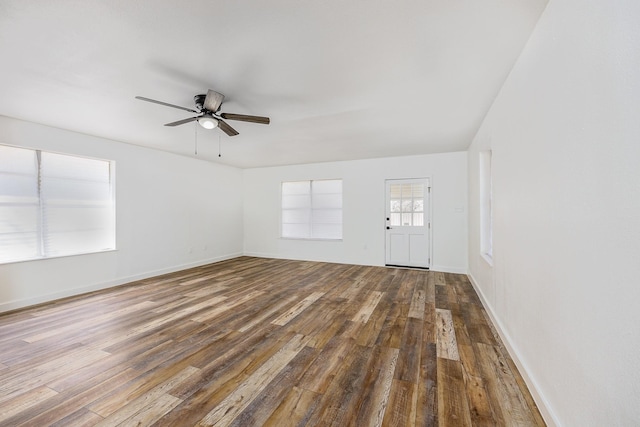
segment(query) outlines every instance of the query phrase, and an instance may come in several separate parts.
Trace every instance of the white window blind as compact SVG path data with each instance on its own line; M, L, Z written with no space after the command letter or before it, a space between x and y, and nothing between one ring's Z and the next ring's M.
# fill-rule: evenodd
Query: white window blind
M6 262L96 252L115 248L115 211L114 207L112 165L110 161L85 158L14 147L0 146L0 262Z
M342 239L342 180L317 180L313 181L282 182L282 238L303 238L337 240Z
M0 145L0 262L35 258L39 256L40 249L39 242L40 229L39 210L38 175L38 163L35 151L15 148Z

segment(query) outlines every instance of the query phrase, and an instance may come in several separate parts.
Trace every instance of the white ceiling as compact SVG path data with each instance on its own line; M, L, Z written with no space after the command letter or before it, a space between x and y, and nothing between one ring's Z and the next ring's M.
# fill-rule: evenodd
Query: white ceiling
M467 148L546 4L546 0L269 0L137 0L0 0L0 114L138 145L193 156L197 131L198 157L239 167L251 167L459 151ZM188 112L135 100L136 94L193 109L193 96L211 88L226 95L223 112L270 116L271 125L228 121L241 135L229 137L218 129L207 131L192 123L170 129L162 124L190 117ZM223 157L218 158L219 143Z

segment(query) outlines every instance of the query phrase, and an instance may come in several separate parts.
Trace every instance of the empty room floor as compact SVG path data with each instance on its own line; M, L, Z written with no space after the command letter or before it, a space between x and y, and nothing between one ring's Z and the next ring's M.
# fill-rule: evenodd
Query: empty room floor
M0 315L0 426L191 425L228 426L543 426L543 421L519 373L504 348L466 276L429 271L245 257L241 257Z

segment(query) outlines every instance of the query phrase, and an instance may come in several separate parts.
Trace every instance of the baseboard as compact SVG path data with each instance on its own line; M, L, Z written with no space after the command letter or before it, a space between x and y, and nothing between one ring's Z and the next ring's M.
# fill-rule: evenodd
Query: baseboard
M360 265L373 266L378 266L382 267L386 265L383 264L362 263L350 262L344 262L332 260L311 259L309 258L290 256L284 256L276 254L256 252L244 252L244 256L249 256L261 258L290 259L301 261L327 262L332 263ZM448 273L467 274L467 269L440 265L431 265L428 270Z
M213 263L242 256L242 253L235 253L198 261L146 272L134 275L119 278L112 280L52 293L36 297L6 302L0 304L0 313L19 309L43 303L105 289L148 278Z
M435 264L430 267L430 270L440 272L450 273L461 274L467 274L467 269L465 268L459 268L455 267L445 266Z
M246 252L246 251L242 254L245 256L260 258L264 258L283 259L291 259L293 258L280 256L276 254L265 253L257 252ZM298 260L302 260L300 259L295 259Z
M561 425L552 410L548 402L541 392L538 384L533 377L529 376L529 371L526 364L522 360L509 335L496 315L477 282L471 273L467 273L469 280L479 296L484 307L508 352L524 380L543 418L549 427L560 427Z
M276 254L272 254L255 252L244 252L244 256L260 258L271 259L291 260L298 261L302 261L317 262L335 264L352 265L375 266L384 266L382 265L365 264L352 262L347 262L332 260L314 259L306 257L286 256Z

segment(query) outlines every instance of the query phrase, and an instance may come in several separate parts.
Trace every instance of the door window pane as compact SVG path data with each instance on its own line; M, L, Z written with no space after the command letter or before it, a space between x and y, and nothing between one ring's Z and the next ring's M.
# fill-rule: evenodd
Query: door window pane
M390 184L389 188L390 204L390 216L389 220L391 226L424 226L424 204L425 186L420 182L415 184Z
M410 213L402 213L402 226L411 226L412 224L412 220L411 222L412 216L412 214Z
M390 225L393 226L400 226L401 224L401 214L399 213L391 213L390 216Z

